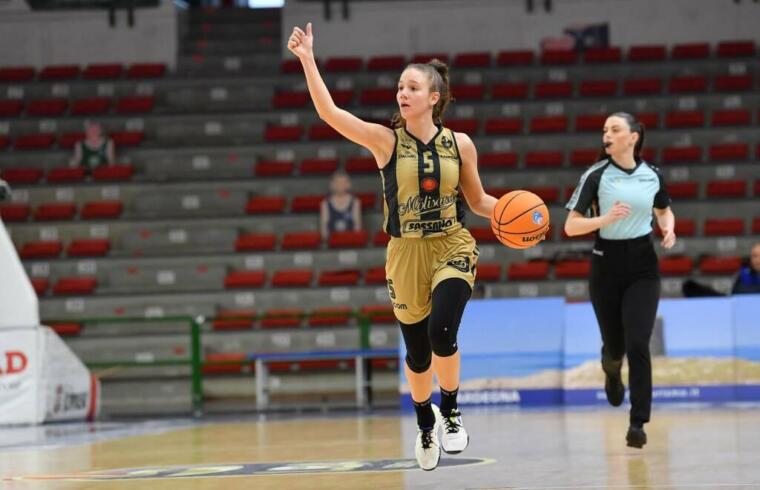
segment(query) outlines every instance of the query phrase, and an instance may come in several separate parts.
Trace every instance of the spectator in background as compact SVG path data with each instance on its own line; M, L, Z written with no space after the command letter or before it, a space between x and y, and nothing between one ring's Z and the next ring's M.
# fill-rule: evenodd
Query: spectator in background
M752 245L749 263L741 269L734 283L732 290L732 294L760 294L760 241Z
M74 154L70 162L71 167L83 166L88 173L100 166L115 164L115 150L113 141L108 137L103 135L102 127L100 123L96 121L85 121L85 139L76 143L74 150Z
M327 240L333 232L348 231L358 231L362 229L361 216L361 201L351 193L351 184L350 177L341 170L333 174L330 184L330 193L322 202L320 208L320 228L323 240Z

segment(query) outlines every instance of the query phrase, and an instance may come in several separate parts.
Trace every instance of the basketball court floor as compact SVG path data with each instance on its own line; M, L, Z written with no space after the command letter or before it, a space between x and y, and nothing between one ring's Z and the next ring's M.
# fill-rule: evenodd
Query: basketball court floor
M760 411L757 406L687 407L659 406L648 429L649 442L642 451L624 446L627 416L624 410L600 409L574 410L536 410L497 408L465 410L465 424L471 435L471 445L458 456L443 455L440 467L430 473L417 469L413 454L415 423L412 414L385 413L365 415L255 416L234 419L176 420L51 425L35 428L0 428L0 488L7 490L40 488L49 489L372 489L721 489L760 488Z

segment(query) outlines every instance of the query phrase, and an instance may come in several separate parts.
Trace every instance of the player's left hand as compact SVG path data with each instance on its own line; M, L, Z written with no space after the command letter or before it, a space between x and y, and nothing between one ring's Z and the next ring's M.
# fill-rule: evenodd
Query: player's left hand
M661 246L666 249L670 249L675 245L676 241L676 236L673 229L662 229L663 237L661 242Z

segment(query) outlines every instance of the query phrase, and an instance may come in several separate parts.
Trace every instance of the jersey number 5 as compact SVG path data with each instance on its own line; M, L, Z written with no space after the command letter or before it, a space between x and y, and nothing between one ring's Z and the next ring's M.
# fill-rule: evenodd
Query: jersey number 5
M434 171L434 163L431 152L424 152L423 155L423 160L425 165L423 169L424 173L433 173Z

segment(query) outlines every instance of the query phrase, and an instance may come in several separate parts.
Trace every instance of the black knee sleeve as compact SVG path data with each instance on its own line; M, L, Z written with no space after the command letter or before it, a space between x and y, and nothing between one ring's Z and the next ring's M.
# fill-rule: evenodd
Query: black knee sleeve
M428 317L421 321L413 324L406 324L399 322L404 340L407 352L405 360L408 367L415 373L422 373L426 371L430 368L431 364L432 351L428 334Z
M457 334L464 309L471 294L471 288L464 279L452 278L443 281L437 285L432 294L432 309L428 327L429 334L432 350L437 356L447 357L457 353Z

